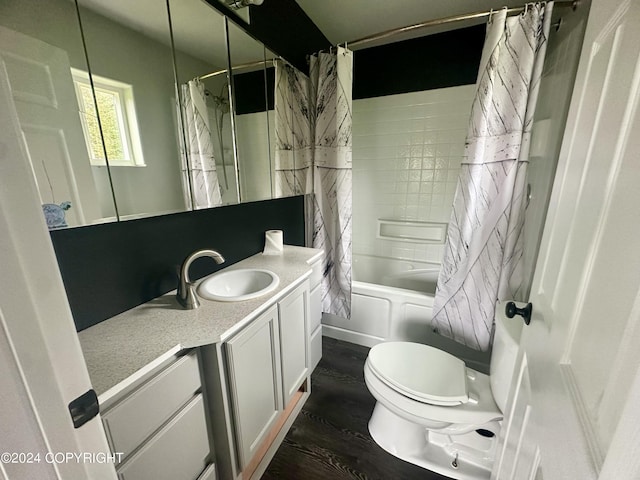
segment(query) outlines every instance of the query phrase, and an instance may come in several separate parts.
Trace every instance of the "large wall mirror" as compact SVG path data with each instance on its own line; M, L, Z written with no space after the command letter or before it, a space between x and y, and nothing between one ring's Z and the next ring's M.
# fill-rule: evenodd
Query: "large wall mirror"
M0 5L0 66L6 70L47 221L51 229L87 225L273 198L273 63L274 54L204 0L78 0L77 4L68 0L4 0Z
M259 42L235 25L229 23L229 45L233 84L236 144L238 163L238 172L241 200L247 202L273 198L272 175L273 167L272 163L273 159L271 148L274 129L273 120L273 112L269 112L269 107L273 108L273 68L266 68L271 64L268 60L273 58L272 54L268 53L263 44Z

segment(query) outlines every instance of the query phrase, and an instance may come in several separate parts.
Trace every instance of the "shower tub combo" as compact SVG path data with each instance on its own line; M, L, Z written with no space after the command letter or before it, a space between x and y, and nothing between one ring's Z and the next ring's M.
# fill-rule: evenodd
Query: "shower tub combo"
M472 368L484 371L488 369L489 353L475 351L434 332L431 323L435 291L440 265L436 263L404 260L378 256L354 254L352 259L353 267L351 319L346 319L330 314L323 314L323 335L370 347L385 341L409 341L427 344L446 351L462 359Z

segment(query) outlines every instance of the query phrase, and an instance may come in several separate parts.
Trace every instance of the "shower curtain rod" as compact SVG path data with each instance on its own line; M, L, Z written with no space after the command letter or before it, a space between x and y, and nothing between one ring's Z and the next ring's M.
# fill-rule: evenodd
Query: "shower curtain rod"
M232 72L238 70L244 70L249 69L255 67L264 66L275 61L276 58L267 60L260 61L250 62L242 64L232 67ZM224 69L205 74L195 78L199 80L202 80L216 76L225 73L227 73L228 69Z
M404 33L428 27L444 25L460 21L476 19L489 16L503 10L501 9L496 9L452 16L438 19L430 20L408 26L397 28L374 34L344 43L346 48L347 44L350 48L358 47L374 41ZM571 6L574 11L577 7L580 0L556 0L553 6L564 7ZM507 14L519 13L525 10L528 5L532 5L532 3L528 3L520 7L509 8L505 8Z
M374 41L404 33L429 27L449 24L459 21L476 19L484 17L488 17L494 13L501 11L503 9L498 9L444 17L439 19L429 20L420 23L381 32L344 43L345 47L348 46L352 48L360 46ZM276 58L267 60L251 62L242 64L232 67L232 71L241 70L267 65L274 62ZM554 0L554 6L563 7L567 7L571 6L573 10L576 10L581 0ZM533 3L528 3L520 7L505 8L507 14L521 13L526 8ZM227 68L200 76L195 79L202 80L216 76L227 72ZM276 57L288 63L290 63L281 57Z
M231 68L232 72L237 70L239 71L251 69L255 67L260 67L267 66L270 64L274 64L275 60L280 60L288 65L292 65L287 60L280 56L277 56L271 59L249 62L235 66ZM223 69L206 74L200 76L194 78L198 80L203 80L209 78L226 73L227 73L227 69Z

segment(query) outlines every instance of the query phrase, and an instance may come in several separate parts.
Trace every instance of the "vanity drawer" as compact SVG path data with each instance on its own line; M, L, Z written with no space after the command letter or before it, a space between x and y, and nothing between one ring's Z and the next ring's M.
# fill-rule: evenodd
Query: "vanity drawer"
M215 478L215 469L212 476L200 477L203 471L209 462L209 446L205 414L202 394L198 394L183 410L156 434L135 454L118 468L118 476L120 480L196 480L200 478Z
M182 357L155 376L104 414L103 421L114 452L122 452L124 459L149 436L182 407L201 388L201 384L196 351Z

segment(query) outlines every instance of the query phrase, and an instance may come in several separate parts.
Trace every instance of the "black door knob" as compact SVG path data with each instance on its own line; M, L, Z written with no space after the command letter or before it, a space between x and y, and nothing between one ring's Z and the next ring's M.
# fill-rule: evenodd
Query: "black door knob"
M532 312L532 304L528 303L524 308L518 308L514 302L507 302L506 304L505 313L508 318L512 318L516 315L522 316L526 325L530 324Z

